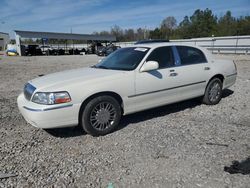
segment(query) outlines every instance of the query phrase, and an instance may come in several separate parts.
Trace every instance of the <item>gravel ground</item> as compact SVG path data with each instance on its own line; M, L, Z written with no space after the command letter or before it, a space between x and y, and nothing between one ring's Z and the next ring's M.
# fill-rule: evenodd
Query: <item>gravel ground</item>
M115 187L245 187L249 187L250 179L250 158L250 107L250 56L228 56L224 57L236 60L238 69L238 76L237 83L231 88L224 92L223 98L219 104L214 106L201 105L197 100L187 101L130 115L123 118L118 131L102 137L94 137L87 135L78 127L52 130L48 132L33 127L25 122L17 108L16 99L27 81L41 74L46 74L58 71L88 66L97 62L98 57L91 55L87 56L29 57L7 57L1 56L0 67L0 173L11 173L18 176L0 179L0 187L107 187L110 182ZM225 166L230 167L235 160L239 161L242 173L231 174L223 170ZM226 171L234 170L232 167Z

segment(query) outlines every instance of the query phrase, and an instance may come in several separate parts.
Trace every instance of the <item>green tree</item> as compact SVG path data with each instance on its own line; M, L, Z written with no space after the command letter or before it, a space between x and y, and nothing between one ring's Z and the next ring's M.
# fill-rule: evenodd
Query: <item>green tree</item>
M149 32L149 38L152 39L164 39L165 37L161 30L159 28L155 28L155 29Z
M250 35L250 16L246 16L244 17L240 17L237 21L237 30L236 35Z
M217 22L217 17L214 15L213 14L211 10L207 9L203 10L197 9L194 13L190 18L191 23L190 30L191 37L205 37L213 35L215 32L216 34Z
M236 35L237 33L237 23L235 18L233 17L232 16L230 11L227 11L225 15L223 16L218 20L217 33L216 35L219 36L229 36Z
M185 38L183 39L190 38L191 36L190 30L191 24L191 23L188 16L185 16L182 22L181 21L178 27L176 33L177 31L177 36L181 37L179 38Z
M113 26L109 32L107 31L95 32L95 34L101 35L105 35L110 34L116 36L118 41L131 41L147 39L147 38L154 39L176 39L206 37L210 37L213 35L218 36L241 35L250 35L250 16L244 16L237 18L233 17L230 11L228 11L221 17L217 20L217 16L212 13L208 8L204 10L197 9L191 16L185 16L178 26L176 20L173 16L169 16L162 20L160 26L150 31L142 28L134 29L123 29L117 25Z

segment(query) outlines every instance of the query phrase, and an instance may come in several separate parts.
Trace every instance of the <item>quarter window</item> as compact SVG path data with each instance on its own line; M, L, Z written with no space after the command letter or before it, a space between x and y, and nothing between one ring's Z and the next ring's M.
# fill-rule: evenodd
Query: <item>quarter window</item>
M202 63L206 63L207 61L205 56L202 51L196 48L185 46L176 46L177 49L180 57L181 63L181 65L196 64Z
M152 52L151 53L147 59L147 61L157 61L159 64L159 69L170 67L174 66L174 60L172 51L171 47L161 47L157 48Z

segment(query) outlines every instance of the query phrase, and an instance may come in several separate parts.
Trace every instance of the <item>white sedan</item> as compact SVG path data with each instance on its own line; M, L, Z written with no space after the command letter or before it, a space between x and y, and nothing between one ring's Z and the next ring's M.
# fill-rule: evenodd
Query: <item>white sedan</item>
M94 66L88 68L84 68L56 73L34 79L30 81L25 85L24 90L18 97L18 107L24 118L33 126L45 129L81 125L86 132L92 135L104 135L111 132L118 126L121 116L148 109L193 98L202 97L205 104L212 105L217 104L221 99L223 89L230 87L235 83L237 74L236 66L233 61L214 59L212 55L205 50L198 47L168 43L153 43L151 44L141 44L119 49Z

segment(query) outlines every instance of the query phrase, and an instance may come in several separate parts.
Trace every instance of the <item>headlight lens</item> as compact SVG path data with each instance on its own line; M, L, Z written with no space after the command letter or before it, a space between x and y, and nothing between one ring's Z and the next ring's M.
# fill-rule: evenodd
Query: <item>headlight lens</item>
M68 92L38 92L36 93L35 93L32 99L32 102L36 102L35 103L48 105L55 104L66 103L71 101L70 94L69 96Z

